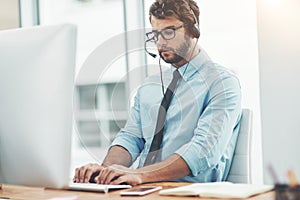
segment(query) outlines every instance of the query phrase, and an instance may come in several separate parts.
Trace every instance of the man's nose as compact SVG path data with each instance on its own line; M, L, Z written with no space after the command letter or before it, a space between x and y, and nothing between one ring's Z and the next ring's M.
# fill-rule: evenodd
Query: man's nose
M157 37L157 46L161 46L166 44L167 42L168 41L164 39L160 33Z

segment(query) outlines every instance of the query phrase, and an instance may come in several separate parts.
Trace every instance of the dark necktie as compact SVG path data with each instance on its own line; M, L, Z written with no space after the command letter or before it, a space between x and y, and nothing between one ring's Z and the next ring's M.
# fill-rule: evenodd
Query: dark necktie
M145 161L144 166L149 165L154 163L160 159L161 144L162 142L164 129L164 125L166 118L166 114L173 96L177 83L181 76L177 69L173 73L173 78L164 95L163 99L159 108L156 127L153 140L152 141L151 146Z

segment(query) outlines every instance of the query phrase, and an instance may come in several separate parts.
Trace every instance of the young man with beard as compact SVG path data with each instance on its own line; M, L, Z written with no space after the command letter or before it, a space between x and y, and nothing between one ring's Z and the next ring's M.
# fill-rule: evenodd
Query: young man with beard
M99 174L94 178L95 182L103 184L114 184L127 183L133 185L149 182L168 181L208 182L226 180L231 163L238 133L241 114L241 93L238 79L225 68L212 62L203 50L197 44L200 35L198 19L199 15L199 8L194 0L156 0L150 8L150 20L152 27L152 31L147 33L148 41L155 42L160 56L166 63L170 63L170 69L162 73L162 84L159 75L148 77L139 89L135 97L135 101L128 120L125 126L118 134L112 144L102 164L89 164L76 169L74 182L84 183L89 181L93 174ZM163 131L162 138L158 150L151 150L155 136L159 131ZM172 98L168 109L160 104L168 92L171 93ZM161 84L170 85L175 85L175 89L163 89L164 95L161 89ZM136 159L140 159L138 169L129 168ZM156 157L148 159L152 152ZM172 74L177 77L173 84ZM166 113L165 118L160 116Z

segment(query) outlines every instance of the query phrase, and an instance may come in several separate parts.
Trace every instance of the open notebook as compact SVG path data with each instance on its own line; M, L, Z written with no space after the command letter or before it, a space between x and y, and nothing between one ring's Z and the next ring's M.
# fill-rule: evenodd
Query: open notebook
M161 195L165 195L186 196L198 196L202 197L223 198L247 198L251 196L269 191L273 189L273 186L267 185L240 184L233 183L229 182L214 182L212 183L197 183L186 186L183 186L175 188L170 189L162 190L158 193Z

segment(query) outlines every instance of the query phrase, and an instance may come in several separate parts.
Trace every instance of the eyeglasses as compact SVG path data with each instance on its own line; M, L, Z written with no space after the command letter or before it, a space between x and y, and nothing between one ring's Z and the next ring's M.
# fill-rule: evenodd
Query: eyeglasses
M154 31L146 33L146 35L148 39L147 41L150 41L157 42L158 40L159 35L161 35L164 40L169 40L173 39L176 35L175 32L179 29L185 26L183 25L181 25L177 27L165 28L160 31Z

